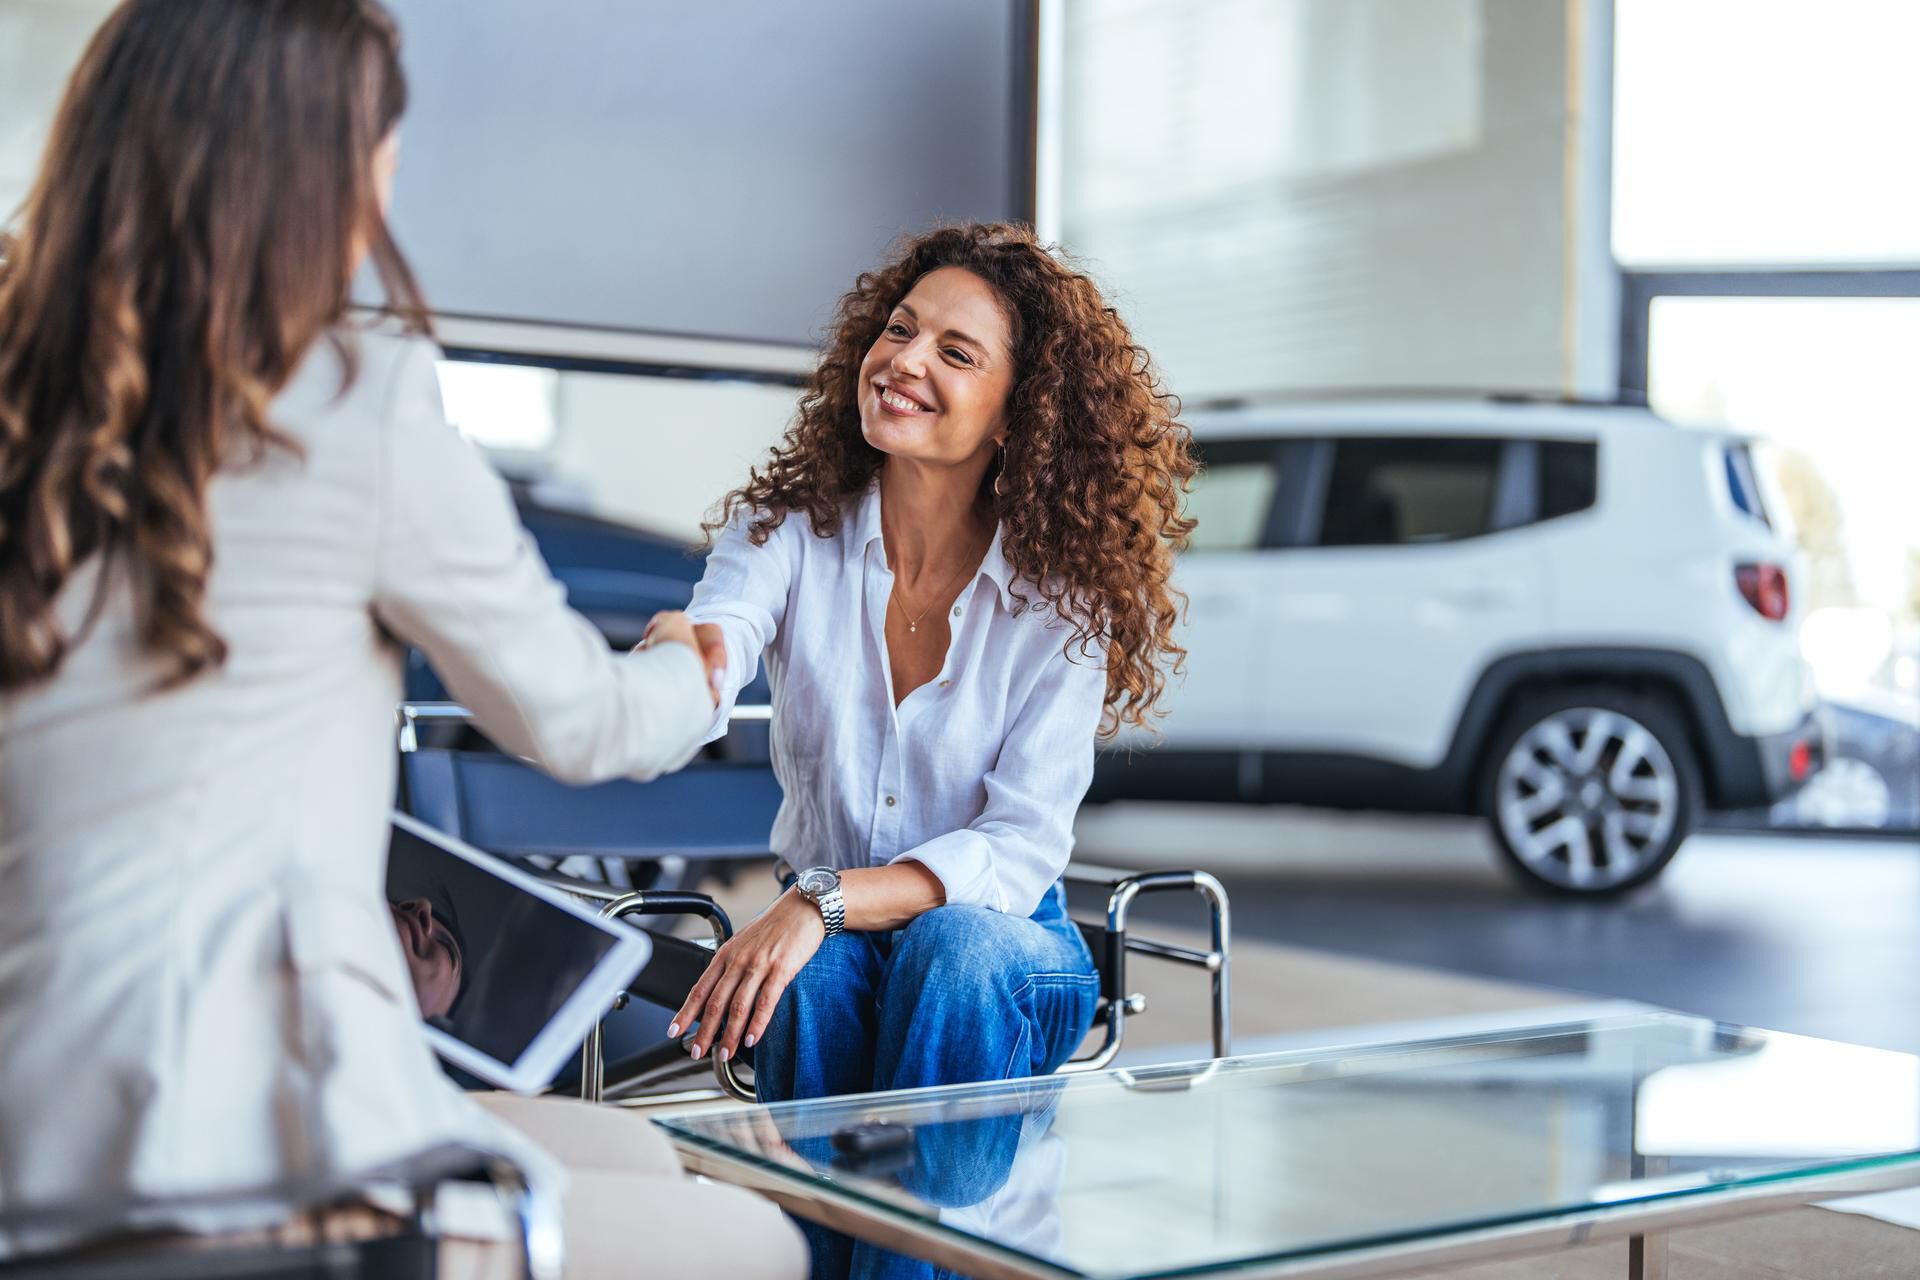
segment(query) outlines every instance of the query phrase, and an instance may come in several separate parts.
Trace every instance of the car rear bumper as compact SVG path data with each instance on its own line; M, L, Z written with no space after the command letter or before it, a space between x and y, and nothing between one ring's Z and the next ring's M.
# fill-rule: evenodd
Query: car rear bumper
M1798 791L1831 758L1832 736L1831 723L1823 708L1817 707L1805 715L1799 724L1784 732L1751 739L1757 759L1756 779L1761 790L1749 803L1768 806Z

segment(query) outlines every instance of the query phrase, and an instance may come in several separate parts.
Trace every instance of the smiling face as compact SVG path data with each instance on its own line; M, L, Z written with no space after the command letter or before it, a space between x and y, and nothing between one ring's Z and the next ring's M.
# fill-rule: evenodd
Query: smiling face
M459 945L446 925L434 916L427 898L417 898L402 902L389 904L402 945L417 1000L423 1017L434 1017L446 1014L457 1000L463 978L463 959Z
M1014 378L1011 331L1006 313L990 285L968 270L947 266L922 277L896 307L861 364L858 404L865 441L890 456L948 467L986 458L1005 437L1005 413Z

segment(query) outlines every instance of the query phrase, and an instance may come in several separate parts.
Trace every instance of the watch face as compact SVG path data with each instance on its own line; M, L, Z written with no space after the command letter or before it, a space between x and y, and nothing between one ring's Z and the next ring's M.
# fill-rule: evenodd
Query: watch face
M836 886L837 878L832 871L816 868L807 870L800 875L797 883L802 892L812 895L824 894Z

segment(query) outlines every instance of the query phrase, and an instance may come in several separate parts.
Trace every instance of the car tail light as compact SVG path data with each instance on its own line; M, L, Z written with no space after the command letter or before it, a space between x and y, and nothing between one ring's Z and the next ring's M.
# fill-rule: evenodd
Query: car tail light
M1735 569L1736 583L1741 594L1755 611L1768 620L1779 621L1786 619L1789 609L1789 595L1787 575L1783 567L1774 563L1738 564Z
M1797 782L1805 781L1811 772L1813 759L1811 744L1804 739L1795 743L1790 754L1789 764L1791 780Z

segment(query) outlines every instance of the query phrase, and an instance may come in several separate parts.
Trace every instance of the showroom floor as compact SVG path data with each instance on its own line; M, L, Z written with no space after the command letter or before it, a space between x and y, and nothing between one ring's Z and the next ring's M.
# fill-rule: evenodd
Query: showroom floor
M1075 859L1126 865L1203 866L1220 874L1230 890L1237 936L1663 1006L1737 1022L1920 1053L1920 844L1899 840L1715 835L1694 837L1658 882L1618 902L1588 904L1544 899L1516 888L1500 870L1478 823L1455 819L1410 818L1208 806L1117 804L1084 810ZM1186 902L1142 900L1146 916L1185 920L1198 912Z
M1260 1052L1360 1039L1413 1038L1622 1012L1607 1000L1643 1001L1753 1023L1920 1052L1920 850L1897 843L1705 837L1688 847L1660 885L1610 907L1542 901L1513 889L1472 824L1267 810L1132 804L1090 809L1082 814L1077 862L1209 867L1226 879L1235 912L1235 1050ZM1807 1209L1674 1233L1672 1280L1905 1280L1914 1273L1916 1207L1907 1193L1863 1202L1867 1215ZM1150 1016L1130 1026L1123 1062L1146 1063L1206 1055L1205 976L1178 966L1140 961L1130 971L1130 987L1147 995ZM1446 1272L1449 1280L1596 1280L1625 1274L1625 1245L1618 1243ZM1186 894L1140 900L1149 935L1200 946L1203 911ZM719 892L739 924L750 918L774 891L765 869L756 867ZM1099 898L1075 894L1075 908L1097 916Z

